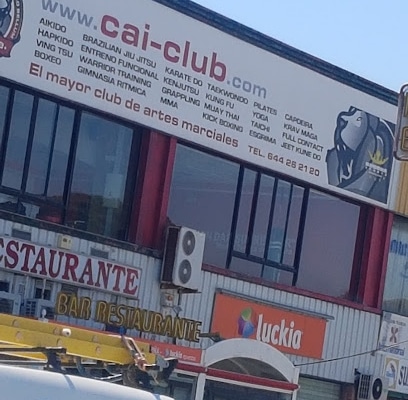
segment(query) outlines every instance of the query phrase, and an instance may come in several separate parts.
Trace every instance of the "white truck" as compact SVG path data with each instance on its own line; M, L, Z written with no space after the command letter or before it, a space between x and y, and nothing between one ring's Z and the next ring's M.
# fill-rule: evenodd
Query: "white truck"
M77 376L67 375L62 373L14 366L0 365L0 399L25 400L175 400L169 397L155 394L142 390L115 384Z

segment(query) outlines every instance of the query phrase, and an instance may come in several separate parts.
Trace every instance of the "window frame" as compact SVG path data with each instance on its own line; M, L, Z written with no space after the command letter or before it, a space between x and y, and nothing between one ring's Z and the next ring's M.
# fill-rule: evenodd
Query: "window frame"
M92 115L124 126L132 131L132 140L126 177L124 193L124 201L121 215L122 225L126 224L121 237L109 237L115 240L127 240L131 222L131 218L138 175L140 167L142 137L144 131L144 127L113 115L105 113L100 110L89 107L12 82L0 78L0 85L8 89L8 96L4 119L3 130L0 134L0 194L12 197L17 200L16 208L22 203L28 203L39 207L48 205L58 210L60 217L59 225L65 226L66 217L74 171L75 158L80 130L81 117L84 112ZM35 195L26 191L35 131L38 106L41 99L56 104L58 115L62 106L73 111L73 118L71 140L66 168L61 202L55 201L43 195ZM10 188L2 184L3 174L9 140L9 136L15 92L21 92L33 97L27 142L25 150L23 174L20 189ZM53 140L55 140L55 129L58 122L56 119L53 129ZM50 160L48 160L47 177L49 179ZM45 187L49 186L47 181Z
M260 169L255 169L251 166L240 164L240 170L238 179L234 209L227 255L226 269L230 269L233 257L262 265L260 278L262 279L265 271L265 266L269 266L281 270L293 273L292 286L296 285L305 225L310 188L292 181L283 179L277 174L274 174L271 170L266 173ZM269 259L267 255L269 242L271 237L274 210L277 200L277 193L280 180L290 185L290 193L293 194L293 186L298 186L304 189L300 214L293 266L287 265L282 262L283 256L283 251L281 254L281 262L277 262ZM268 226L263 254L263 257L256 256L251 254L251 249L254 231L257 203L259 195L260 183L262 176L267 176L274 179L272 199L269 214ZM240 201L245 172L247 169L256 173L256 179L252 201L249 225L247 233L247 240L245 252L241 252L234 249L235 240L239 215ZM290 200L286 214L283 248L284 248L289 220L289 216L291 209L291 202Z
M373 207L364 203L360 203L354 199L342 195L291 177L288 177L276 171L268 170L245 161L234 158L203 147L193 143L182 140L177 140L177 146L181 146L236 163L239 168L239 172L235 195L234 208L229 238L227 254L226 265L222 267L215 265L205 265L209 270L219 271L226 275L241 276L244 280L260 282L270 285L287 286L274 281L266 280L262 277L265 266L269 266L283 271L287 271L293 274L291 288L296 291L313 293L308 290L296 286L298 278L301 256L302 245L305 228L309 198L311 190L331 196L341 201L357 206L359 209L359 214L350 276L347 300L353 301L360 301L359 299L361 288L361 272L365 267L361 266L363 255L363 250L360 245L364 243L365 237L369 223L370 215L369 210ZM244 254L238 251L234 251L234 247L239 211L240 192L244 177L244 171L247 169L252 171L259 175L264 174L273 178L277 182L280 180L287 182L292 186L298 186L304 189L300 217L293 267L282 265L273 261L269 261L262 258ZM262 262L262 272L261 276L257 276L245 275L230 269L233 256L244 261L253 262L257 263ZM324 297L331 297L317 292L312 292ZM268 235L270 235L270 230L268 227ZM266 247L268 242L267 240L264 247Z

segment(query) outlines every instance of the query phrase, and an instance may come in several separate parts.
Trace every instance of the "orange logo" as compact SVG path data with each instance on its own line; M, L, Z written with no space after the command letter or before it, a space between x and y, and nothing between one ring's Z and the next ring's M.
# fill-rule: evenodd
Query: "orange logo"
M291 311L226 294L216 293L211 332L219 332L220 336L227 339L241 337L254 339L268 344L278 349L284 353L295 354L319 359L322 355L327 320Z

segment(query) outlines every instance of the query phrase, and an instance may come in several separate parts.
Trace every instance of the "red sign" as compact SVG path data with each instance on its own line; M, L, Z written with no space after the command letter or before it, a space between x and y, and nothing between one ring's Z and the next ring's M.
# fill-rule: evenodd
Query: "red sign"
M141 278L141 270L137 268L117 264L108 260L103 260L71 253L60 249L56 249L40 246L10 238L0 238L0 268L4 268L11 271L64 282L130 296L137 296Z
M249 338L264 342L286 353L321 359L325 335L326 325L326 320L319 318L291 311L224 294L216 293L211 332L218 332L222 338Z

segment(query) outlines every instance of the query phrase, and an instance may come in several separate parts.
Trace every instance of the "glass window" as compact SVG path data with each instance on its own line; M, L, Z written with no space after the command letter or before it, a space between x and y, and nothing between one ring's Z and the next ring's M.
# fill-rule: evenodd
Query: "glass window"
M41 99L39 102L37 112L30 162L30 166L28 174L28 179L26 188L27 192L40 195L45 195L45 185L47 177L48 161L50 157L54 127L57 115L58 106L55 103Z
M256 172L245 168L244 173L243 181L240 193L240 199L238 209L237 225L235 231L234 249L239 252L245 253L248 240L248 233L250 229L250 223L252 206L254 199L256 176L257 176Z
M294 266L295 264L296 247L300 228L300 224L302 208L303 203L305 194L305 189L299 186L292 185L291 190L289 214L286 223L284 245L282 263L289 266Z
M270 174L266 174L203 152L179 145L177 149L168 214L170 222L206 232L205 263L230 270L241 274L301 288L335 297L349 298L357 230L360 217L360 207L332 196L300 186Z
M383 301L383 309L390 312L406 316L408 316L408 222L401 217L395 217L391 237L388 259Z
M304 189L288 182L271 176L243 168L243 179L238 191L239 202L237 216L236 228L232 233L235 237L230 268L235 271L278 282L291 282L295 271L295 261L296 245L299 235L301 210L303 206ZM278 273L282 268L286 269L285 273Z
M274 204L272 217L272 221L270 228L266 229L265 234L268 229L270 230L270 236L267 251L267 259L278 263L282 263L284 246L286 237L286 229L291 201L291 195L292 185L288 182L280 180L278 181Z
M97 115L36 94L30 94L12 87L8 88L0 85L0 139L1 143L0 162L4 167L1 178L0 197L0 209L38 219L64 225L118 239L126 239L133 188L137 171L136 163L138 158L140 134L132 128ZM10 115L6 124L6 111L11 99Z
M20 190L22 183L23 174L26 155L27 143L29 135L30 126L33 104L33 96L22 92L16 91L14 97L10 128L9 133L2 180L2 185L13 189Z
M259 257L263 258L265 254L265 249L271 214L272 202L274 191L275 179L266 175L261 175L260 182L260 187L258 193L256 207L256 212L254 220L254 228L252 237L250 254Z
M154 386L154 393L162 395L170 396L176 400L191 400L193 399L192 395L194 394L194 381L197 379L188 375L173 372L170 376L167 386L161 385Z
M257 389L251 387L235 385L222 382L213 381L207 380L205 384L205 391L204 400L228 400L232 399L237 400L245 400L249 399L254 400L287 400L291 399L291 395L289 394L280 393L267 390Z
M71 144L74 121L75 111L66 107L59 106L58 118L56 123L53 141L53 149L51 157L48 161L50 163L47 171L49 176L47 183L46 192L48 198L59 201L63 194L64 187Z
M9 93L9 89L5 87L1 86L0 87L0 140L1 142L3 136L4 128L7 112L7 108Z
M262 276L262 264L258 262L252 262L246 259L237 257L232 257L231 264L230 262L229 268L231 271L254 277L258 277L258 278Z
M311 190L308 203L306 222L303 237L302 249L297 282L296 286L332 296L345 298L348 294L350 282L360 209L358 206L326 194Z
M103 118L87 113L83 113L80 125L70 196L67 213L67 224L76 228L111 237L122 237L123 212L128 206L124 204L126 180L129 163L133 134L133 130L127 127Z
M56 103L40 98L38 106L32 147L31 151L30 166L28 172L26 191L31 194L51 197L55 200L62 201L67 166L72 134L74 117L74 110L63 107L59 107Z
M239 165L184 146L178 146L176 154L171 192L169 201L168 216L172 223L198 229L206 233L206 238L204 262L213 265L225 265L227 256L239 169Z

